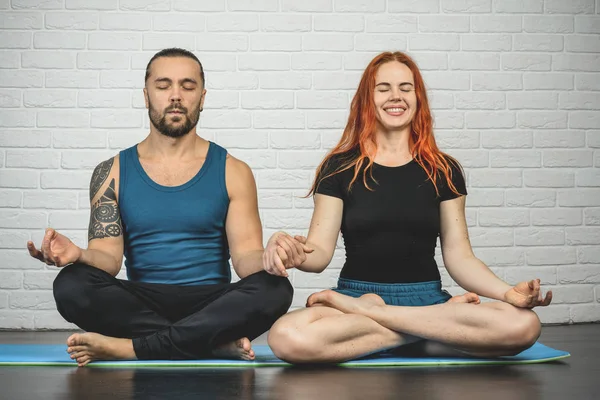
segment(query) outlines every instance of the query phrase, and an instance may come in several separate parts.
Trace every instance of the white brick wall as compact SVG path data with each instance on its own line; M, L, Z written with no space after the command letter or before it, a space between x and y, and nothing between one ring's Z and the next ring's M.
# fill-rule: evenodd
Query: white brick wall
M556 293L553 306L538 311L543 321L551 323L600 321L600 1L590 0L237 0L0 0L0 283L0 328L49 329L70 327L54 310L50 286L57 271L29 258L24 246L27 240L40 241L45 226L58 227L84 247L89 206L86 192L93 166L144 137L149 125L141 94L145 64L157 49L177 45L195 51L205 65L208 94L199 132L251 164L257 178L262 220L267 236L279 229L305 234L311 214L312 200L302 198L311 183L315 166L339 138L362 70L373 56L383 50L407 50L421 66L430 94L439 145L465 165L469 189L467 217L476 254L510 284L537 276ZM318 277L295 271L290 275L297 290L294 307L302 306L309 293L333 285L343 262L343 251L339 249L330 268ZM441 276L452 292L459 290L444 271Z

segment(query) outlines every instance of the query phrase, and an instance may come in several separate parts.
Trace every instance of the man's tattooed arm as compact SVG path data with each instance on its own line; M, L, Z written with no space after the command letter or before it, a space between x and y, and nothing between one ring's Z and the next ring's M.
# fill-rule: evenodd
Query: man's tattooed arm
M113 178L109 185L99 199L95 202L91 204L91 211L88 235L88 241L98 238L113 237L117 237L122 235L122 226L115 188L115 179ZM95 197L108 177L113 163L113 158L100 164L95 170L90 185L90 196L91 202Z

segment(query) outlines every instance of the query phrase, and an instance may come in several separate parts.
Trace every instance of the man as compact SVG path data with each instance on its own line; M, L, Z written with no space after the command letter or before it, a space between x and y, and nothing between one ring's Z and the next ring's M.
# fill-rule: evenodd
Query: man
M290 307L293 290L287 278L263 271L262 229L258 213L256 187L251 171L245 163L229 155L223 148L198 136L196 128L206 95L203 67L197 57L187 50L173 48L160 51L149 62L146 71L144 94L151 123L149 135L140 143L99 164L94 171L90 185L91 212L88 249L83 250L54 229L47 229L40 250L28 241L29 254L48 264L63 268L54 282L54 296L61 316L88 332L74 334L67 339L68 351L81 367L96 359L185 359L207 357L224 357L251 360L255 357L250 341L266 331ZM124 255L129 280L116 280ZM232 265L241 280L232 285L228 260L231 253Z

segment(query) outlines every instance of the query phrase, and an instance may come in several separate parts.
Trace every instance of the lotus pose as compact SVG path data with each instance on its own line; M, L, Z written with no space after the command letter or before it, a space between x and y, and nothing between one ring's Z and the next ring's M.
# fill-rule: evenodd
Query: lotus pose
M322 362L338 362L419 341L426 349L441 348L477 356L496 356L516 354L531 346L539 337L541 324L532 307L549 305L552 292L543 297L537 279L511 287L496 276L473 253L469 239L465 217L466 181L458 161L438 149L433 134L431 113L423 80L415 62L404 53L388 53L376 56L365 70L351 105L350 115L341 140L319 166L310 193L314 195L314 211L307 238L277 232L271 239L264 256L265 269L284 276L292 266L304 272L321 273L332 259L340 229L343 236L346 258L336 288L312 294L307 301L307 308L291 312L277 321L268 334L269 344L277 356L291 363ZM468 293L453 298L441 287L440 274L434 256L438 235L440 240L444 266L452 278ZM480 304L479 295L498 300ZM303 245L312 250L311 254L304 251Z

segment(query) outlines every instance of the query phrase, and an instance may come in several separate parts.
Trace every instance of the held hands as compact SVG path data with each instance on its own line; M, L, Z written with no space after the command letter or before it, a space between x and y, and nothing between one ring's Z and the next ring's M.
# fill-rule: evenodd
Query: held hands
M534 280L521 282L509 290L504 295L504 301L517 307L524 308L533 308L537 306L545 306L549 305L552 299L552 291L547 291L545 298L542 295L540 288L540 282L539 278Z
M269 239L263 255L263 268L270 274L278 276L288 277L287 269L300 266L306 259L306 254L314 251L306 245L306 238L302 236L296 236L292 237L284 232L277 232Z
M39 260L44 262L48 265L54 265L58 267L62 267L75 262L80 258L82 251L79 247L72 243L70 239L51 228L47 228L44 237L42 241L41 250L36 249L34 243L30 241L27 243L27 247L31 256Z

